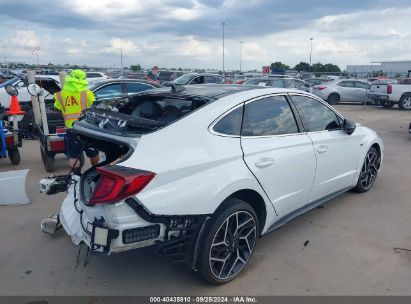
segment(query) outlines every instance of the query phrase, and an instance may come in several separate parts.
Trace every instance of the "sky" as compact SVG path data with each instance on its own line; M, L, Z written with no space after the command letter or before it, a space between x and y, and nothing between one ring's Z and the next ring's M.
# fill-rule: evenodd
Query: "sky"
M277 60L292 66L302 61L309 62L310 50L310 38L312 38L312 63L335 63L343 69L349 64L368 64L372 61L387 60L411 59L411 28L409 24L411 13L411 0L225 0L61 0L57 1L45 0L0 0L0 18L1 22L0 41L0 60L4 61L4 49L7 61L37 63L36 47L40 48L37 52L40 63L72 64L121 68L120 49L123 53L124 66L139 64L145 68L150 68L155 65L170 68L199 68L222 69L222 42L224 21L225 46L225 70L239 70L241 61L243 70L254 70Z

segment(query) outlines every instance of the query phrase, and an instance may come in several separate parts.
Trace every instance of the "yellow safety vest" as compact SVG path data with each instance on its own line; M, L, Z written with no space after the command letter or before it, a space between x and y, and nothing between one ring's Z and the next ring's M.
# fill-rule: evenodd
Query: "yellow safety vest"
M54 107L62 112L64 118L65 124L67 128L72 128L73 124L80 116L83 110L88 109L94 101L94 94L90 91L86 90L81 92L68 92L63 90L54 94L55 101Z

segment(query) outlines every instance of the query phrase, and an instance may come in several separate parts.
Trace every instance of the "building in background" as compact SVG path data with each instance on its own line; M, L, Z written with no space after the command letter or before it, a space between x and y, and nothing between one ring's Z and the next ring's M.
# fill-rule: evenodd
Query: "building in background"
M392 77L399 76L406 76L411 69L411 60L391 60L387 61L378 61L370 62L373 64L367 65L347 65L346 72L351 75L358 77L365 77L369 76L373 74L379 74Z

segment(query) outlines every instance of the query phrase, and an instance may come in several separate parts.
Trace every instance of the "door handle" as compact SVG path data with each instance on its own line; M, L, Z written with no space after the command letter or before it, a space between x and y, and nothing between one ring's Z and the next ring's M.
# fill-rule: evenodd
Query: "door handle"
M324 145L321 145L317 147L317 152L320 153L324 153L328 151L328 146Z
M266 157L268 158L262 158L260 159L256 162L253 164L258 168L265 168L270 166L274 164L275 163L274 159L270 158Z

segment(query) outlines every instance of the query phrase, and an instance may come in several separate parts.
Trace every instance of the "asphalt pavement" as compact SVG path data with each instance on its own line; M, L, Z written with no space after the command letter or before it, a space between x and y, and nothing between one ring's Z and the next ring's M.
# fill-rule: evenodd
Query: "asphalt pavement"
M38 141L24 141L21 151L22 161L19 166L12 166L8 160L0 160L0 171L20 169L30 169L26 185L27 193L31 201L30 205L0 207L0 295L232 295L411 295L411 252L403 249L411 250L411 137L407 129L411 119L411 112L368 106L365 110L359 105L338 105L337 109L343 114L377 131L385 142L385 154L382 170L371 192L363 194L348 192L319 208L313 210L259 240L251 262L243 273L231 283L219 287L211 286L195 276L187 267L156 258L150 248L106 256L89 256L89 262L85 267L82 262L76 267L78 249L63 231L51 238L40 231L40 221L49 214L57 211L65 195L46 196L38 193L38 181L47 174L41 161ZM61 154L56 161L57 169L56 174L63 174L68 171L68 162Z

